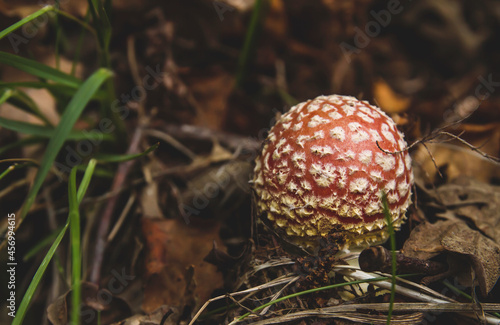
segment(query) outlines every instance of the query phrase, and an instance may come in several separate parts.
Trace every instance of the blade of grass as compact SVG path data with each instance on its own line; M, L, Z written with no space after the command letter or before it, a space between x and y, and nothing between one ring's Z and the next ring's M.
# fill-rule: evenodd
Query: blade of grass
M396 276L396 267L397 269L396 260L396 244L393 226L386 195L383 191L382 193L382 197L383 211L387 226L390 238L391 252L391 291L389 308L386 325L389 325L391 322L392 314L394 303L395 296Z
M12 165L10 166L4 171L0 174L0 181L7 175L11 172L16 168L16 165Z
M280 96L285 102L287 105L292 106L293 106L299 103L299 101L295 98L289 94L289 93L282 89L278 89L278 92Z
M5 171L0 174L0 181L7 175L11 172L17 169L18 169L31 166L38 166L36 162L28 162L26 163L16 163L8 167ZM0 162L2 162L1 160Z
M42 250L46 247L53 243L58 234L62 231L62 227L60 227L54 231L50 234L37 243L37 244L27 251L25 255L23 257L23 261L25 262L29 261L32 257L36 255Z
M95 157L99 162L103 162L114 163L123 162L136 159L140 157L144 156L153 151L157 149L160 143L156 143L145 151L141 153L137 154L112 155L106 154L96 154Z
M41 138L34 136L36 137L27 137L4 146L0 148L0 156L12 149L19 147L33 144L42 142L46 139L39 139Z
M55 9L55 10L59 15L75 22L81 26L89 32L95 37L96 35L96 31L85 21L83 21L67 12L67 11Z
M97 161L94 159L90 159L89 163L85 169L85 172L78 189L77 197L78 203L82 203L81 202L89 185L95 169ZM50 244L61 230L63 228L59 228L59 229L48 236L42 240L25 254L22 261L27 261L35 255L44 248Z
M72 270L72 289L71 294L72 298L71 319L71 324L76 325L80 324L80 314L81 292L81 258L80 217L76 186L76 168L72 168L69 179L68 186L69 209L70 231L71 260Z
M80 59L81 49L83 44L85 33L85 29L82 27L78 40L75 51L75 54L72 62L71 75L75 76L76 70L76 66ZM90 18L90 9L88 6L87 11L84 20L84 22L88 25Z
M75 88L79 88L82 84L81 80L73 76L36 61L8 53L0 51L0 63L2 63L36 76L45 80L49 80L60 83L64 85L69 86Z
M47 253L34 276L21 302L14 318L11 325L21 325L26 314L27 309L36 289L38 286L48 265L59 245L61 241L64 236L69 224L69 218L68 220Z
M109 59L109 46L111 38L111 25L107 14L102 1L96 0L88 0L89 6L90 11L95 25L97 25L96 30L97 37L100 45L103 66L109 67L110 62Z
M100 61L101 66L110 69L112 69L109 51L109 46L112 34L112 30L108 15L102 1L98 0L88 0L89 8L93 21L96 26L96 33L99 45ZM127 136L123 119L119 116L119 112L114 110L108 110L113 105L111 100L114 96L115 92L114 83L110 80L107 81L104 87L108 95L106 99L101 102L101 116L110 118L115 126L115 134L117 134L117 140L116 147L123 149L126 147L126 142Z
M40 188L52 165L59 151L68 137L73 126L79 117L83 110L94 94L104 81L112 76L111 71L101 68L93 74L83 83L69 103L62 116L61 120L49 142L38 171L35 178L34 183L20 212L20 220L24 219L32 205Z
M254 6L250 22L245 38L243 48L238 60L238 66L236 76L236 82L237 88L241 86L246 73L247 68L254 49L257 36L264 14L267 8L267 0L256 0Z
M472 302L474 302L473 297L453 285L446 279L442 281L443 284L457 294L464 297ZM500 313L498 312L493 312L492 314L499 318L500 318Z
M38 81L33 81L11 82L4 82L0 81L0 87L16 88L21 87L39 89L47 89L54 97L58 98L59 96L70 97L74 95L75 91L75 87L73 87L59 83L50 83ZM98 90L95 94L92 99L98 100L102 100L106 98L107 93L102 90Z
M51 138L55 136L56 130L55 128L19 121L6 119L0 117L0 126L13 131L26 134L33 135L46 138ZM114 138L109 134L97 133L85 131L81 131L71 130L67 136L66 140L73 140L77 141L84 140L111 140Z
M26 292L23 297L15 316L11 324L12 325L21 325L23 321L32 298L45 272L47 267L55 253L60 243L63 238L70 223L70 217L69 215L67 221L57 236L37 270ZM93 169L96 165L89 164L85 173L84 176L85 181L82 180L82 184L79 186L78 193L82 193L82 196L86 191L86 186L88 188L89 180L92 176ZM78 199L78 203L79 205L82 199Z
M48 5L41 9L24 18L12 25L7 28L0 31L0 39L4 38L4 37L21 27L27 23L32 21L36 19L44 14L54 10L54 6Z
M56 35L54 49L56 51L54 51L56 66L57 69L60 69L60 49L59 51L61 41L62 33L62 29L60 25L58 15L53 16L54 23L54 27ZM55 0L55 8L58 12L60 8L60 5L59 0Z
M7 101L12 95L13 94L13 90L11 89L2 89L2 91L0 95L0 105Z
M98 177L110 179L114 178L115 174L116 176L116 171L111 170L102 168L97 168L96 166L96 168L93 175L94 177ZM81 171L83 170L82 166L77 166L78 170Z
M94 173L97 162L95 159L91 159L88 164L85 171L80 184L77 195L78 202L79 204L82 200L87 190L90 183L91 178Z
M40 110L37 105L24 91L17 89L4 89L4 94L0 98L0 105L6 102L24 111L37 117L42 120L45 124L49 126L53 126L52 124Z
M39 165L37 161L33 159L29 158L9 158L7 159L2 159L1 158L0 163L25 163L31 165L29 166L34 166L39 167Z

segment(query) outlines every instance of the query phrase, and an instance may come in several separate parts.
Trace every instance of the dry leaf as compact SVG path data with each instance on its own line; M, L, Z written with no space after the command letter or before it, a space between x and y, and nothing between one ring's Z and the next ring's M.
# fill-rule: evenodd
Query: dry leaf
M234 77L222 69L218 68L202 71L196 69L191 71L183 77L194 97L200 109L199 113L194 124L205 126L217 130L221 129L224 119L228 108L227 103L230 95L234 88Z
M415 258L426 260L436 256L444 252L444 248L441 244L440 240L444 232L456 222L453 221L439 221L434 224L424 222L413 229L409 237L404 244L403 248L401 251L404 255Z
M162 306L149 314L145 315L135 315L122 321L112 324L113 325L177 325L180 318L182 314L182 311L175 307Z
M441 244L445 250L467 256L470 260L478 280L483 295L487 295L494 286L500 276L500 246L477 231L470 229L464 222L455 222L445 233L441 240Z
M396 113L401 113L407 110L410 104L410 100L408 97L404 97L394 92L390 86L383 80L378 80L380 81L375 82L373 91L374 95L377 105L381 108L386 112L391 114Z
M108 324L122 319L131 315L131 311L129 306L125 301L118 297L114 296L111 292L92 283L86 282L82 282L81 287L82 297L81 316L82 324L98 324L98 319L100 319L101 324ZM69 323L69 316L68 311L71 311L71 291L68 291L51 303L47 309L47 316L50 322L54 325L65 325ZM100 316L98 317L98 311L100 312Z
M461 177L449 183L441 186L437 189L437 197L440 203L447 208L446 214L438 215L447 218L464 218L473 222L476 228L500 245L500 186L495 186L480 182L473 178L465 177Z
M433 183L439 177L435 166L431 158L430 153L434 158L435 162L438 167L443 169L448 179L454 179L461 176L469 176L481 181L488 183L495 178L500 178L500 169L498 165L462 144L460 144L455 140L452 142L445 142L451 138L443 136L440 143L426 143L429 153L424 146L420 145L413 156L414 163L421 167L427 177L428 183ZM498 157L500 153L500 128L498 124L491 123L487 125L478 125L464 124L448 130L457 135L465 131L460 137L483 152L493 157Z
M141 224L147 247L146 268L146 283L144 291L144 298L142 309L146 312L151 312L163 305L196 308L193 304L197 305L206 301L214 290L223 286L223 281L221 273L217 272L216 267L204 261L204 257L211 251L214 239L218 244L218 248L225 249L219 238L219 225L213 224L197 225L198 227L189 226L180 220L166 220L143 218Z
M249 179L252 171L252 165L246 161L231 160L226 163L208 167L208 168L188 181L186 190L182 192L182 201L184 205L196 210L196 217L215 217L221 220L231 216L234 212L244 201L248 199L250 191Z
M405 243L402 251L406 256L422 259L429 259L442 253L446 252L456 253L468 258L470 264L474 270L478 280L482 292L485 296L493 287L500 275L500 246L482 234L478 231L470 229L465 222L448 220L446 221L439 221L433 224L428 223L424 223L416 227L411 233L409 238Z

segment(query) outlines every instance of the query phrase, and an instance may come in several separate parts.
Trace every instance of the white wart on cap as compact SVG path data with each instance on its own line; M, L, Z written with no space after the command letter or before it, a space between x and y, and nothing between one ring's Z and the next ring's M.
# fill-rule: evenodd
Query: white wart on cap
M308 241L328 234L341 228L345 230L347 239L346 247L384 241L388 237L381 199L382 192L386 193L393 224L397 229L404 220L405 211L411 202L410 195L413 179L410 156L406 151L395 154L385 153L377 147L376 141L387 152L403 151L407 147L403 135L398 130L393 120L377 107L348 96L331 95L319 97L292 107L276 124L270 131L260 155L256 160L253 182L257 200L258 215L265 215L277 227L286 231L287 235Z

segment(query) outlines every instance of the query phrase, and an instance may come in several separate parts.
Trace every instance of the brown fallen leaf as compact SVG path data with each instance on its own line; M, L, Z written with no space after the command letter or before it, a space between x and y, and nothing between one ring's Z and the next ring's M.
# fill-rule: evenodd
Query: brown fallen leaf
M182 309L186 306L196 309L197 305L202 304L208 299L214 290L223 286L222 274L217 271L216 267L204 261L204 257L209 253L215 239L220 249L225 249L219 238L219 225L213 222L204 224L200 221L196 226L186 225L182 220L174 219L160 219L142 218L142 229L147 245L145 290L142 308L145 312L149 313L163 305L177 306Z
M86 282L82 282L81 287L82 297L81 316L82 324L98 324L99 318L101 324L109 324L130 316L132 311L129 306L125 301L118 297L114 296L111 292L92 283ZM47 316L50 322L54 325L65 325L69 323L69 312L71 309L71 291L68 291L51 303L47 309ZM98 318L98 313L100 313Z
M444 231L456 222L454 221L439 221L434 224L427 222L422 223L415 227L406 241L401 252L407 256L423 260L427 260L436 256L445 251L440 241Z
M248 200L250 193L249 179L252 172L252 164L247 161L232 160L225 163L210 166L187 182L187 188L182 192L181 196L183 205L190 207L191 212L197 217L207 218L213 216L221 220L227 218L233 214L236 209L240 206L244 200Z
M436 191L436 196L440 203L447 209L446 213L437 215L447 219L455 219L460 218L472 221L477 228L480 231L498 244L500 244L500 186L494 186L476 180L470 177L460 177L447 184L440 186Z
M394 90L382 79L381 79L374 83L373 90L374 96L377 103L384 111L391 114L396 113L401 113L407 110L410 104L410 97L405 97L394 92Z
M426 176L426 181L433 183L440 178L437 171L436 166L445 170L445 173L448 179L454 179L461 176L468 176L487 183L492 179L500 177L500 169L497 164L485 158L478 153L473 151L467 147L447 142L443 139L443 143L426 143L429 153L424 146L419 145L413 157L415 164L421 167ZM486 140L481 142L469 142L484 152L494 157L498 157L498 153L493 150L486 151L482 146ZM434 159L432 162L431 154Z
M196 69L189 70L187 73L183 73L182 77L186 82L187 87L191 92L197 103L198 107L197 115L194 119L194 124L209 127L218 130L220 130L224 121L224 116L226 115L228 107L227 102L230 95L234 88L234 77L219 67L204 70Z
M409 238L405 243L401 252L407 256L422 259L429 259L443 253L455 253L467 258L477 277L481 291L485 295L492 289L500 276L500 246L476 230L470 229L464 221L457 221L447 220L445 221L439 221L433 224L426 222L417 226L411 233Z
M500 246L477 231L470 229L464 222L455 222L448 230L441 239L441 244L446 251L460 254L468 257L474 270L479 282L479 286L483 295L487 295L494 286L500 276Z
M175 307L162 306L147 315L135 315L131 317L110 325L177 325L182 314L182 311Z

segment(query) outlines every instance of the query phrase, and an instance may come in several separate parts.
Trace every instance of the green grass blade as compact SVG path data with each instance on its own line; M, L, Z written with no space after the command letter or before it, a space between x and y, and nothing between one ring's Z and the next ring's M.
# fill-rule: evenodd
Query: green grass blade
M111 38L111 25L107 14L102 1L96 0L90 0L88 1L94 23L97 24L96 31L103 55L107 56L109 45ZM105 58L105 66L108 63Z
M25 316L30 302L36 290L50 261L54 255L59 245L65 234L69 224L69 218L68 221L60 232L56 239L50 248L47 253L34 276L21 302L11 325L21 325Z
M57 69L60 69L60 50L62 34L62 29L60 24L58 15L55 15L55 17L53 17L54 23L53 21L56 36L55 34L54 54L55 58L56 66ZM59 0L55 0L55 9L60 12L60 5Z
M238 60L238 64L236 76L236 85L240 87L245 77L247 68L255 48L255 44L257 37L259 29L268 6L267 0L256 0L253 9L251 19L245 38L243 48L241 52Z
M33 137L27 137L22 139L6 145L5 146L0 148L0 156L12 149L19 147L33 144L42 142L45 140L35 136Z
M95 159L91 159L85 170L85 172L77 192L77 200L78 204L80 204L87 190L95 170L96 165L97 161ZM39 243L34 247L27 252L23 258L23 261L26 261L30 259L46 246L53 241L57 234L61 229L58 229L58 231L51 234L45 238Z
M52 126L52 124L40 110L37 105L24 91L17 89L4 89L4 94L0 98L0 105L6 102L24 111L37 117L43 121L47 125Z
M382 193L382 197L383 211L386 222L387 222L387 226L390 237L391 251L391 271L392 275L391 280L391 292L389 308L386 325L389 325L391 322L393 308L395 297L396 275L397 264L396 263L396 244L393 226L386 195L383 191Z
M84 174L78 190L77 196L78 204L81 203L82 200L87 190L90 183L90 181L94 172L97 162L95 159L91 159L88 164Z
M82 27L78 40L75 51L75 54L72 62L71 75L75 75L76 71L77 63L80 61L81 49L82 48L85 34L85 28ZM85 24L89 25L88 24L90 19L90 8L87 8L87 11L84 20Z
M25 134L33 135L46 138L52 138L57 133L55 128L19 121L6 119L0 117L0 126L10 130ZM81 131L71 130L67 136L66 140L73 140L77 141L84 140L93 140L97 141L102 140L112 140L113 136L109 134L106 134L99 132L96 133L88 131Z
M6 36L24 25L29 22L30 22L46 13L54 10L54 6L48 5L32 14L26 17L7 28L1 31L0 32L0 39L4 38Z
M103 168L96 167L96 168L93 175L95 177L105 178L108 179L112 179L115 177L116 171L111 170ZM82 166L77 166L78 170L81 171L83 170Z
M49 80L60 83L64 85L76 88L80 87L82 83L80 79L65 73L61 71L36 61L8 53L0 51L0 63L2 63L36 76L45 80Z
M71 260L72 270L72 289L71 294L72 298L71 311L71 324L74 325L80 324L80 314L81 292L81 250L80 217L76 186L76 168L72 168L69 179L68 186L69 209L70 231Z
M38 167L38 165L34 162L26 162L24 163L16 163L8 167L5 171L0 174L0 181L7 175L11 172L17 169L23 168L25 167L34 166ZM5 161L0 161L0 162L4 162Z
M11 82L4 82L0 81L0 87L13 88L23 87L27 88L42 89L47 89L55 98L64 97L72 97L76 91L76 87L69 86L59 83L50 83L39 81L33 81ZM103 100L107 98L108 94L102 90L98 90L93 97L93 99L98 100Z
M20 212L20 218L24 219L34 201L36 196L58 153L67 139L75 123L81 114L83 110L94 94L104 81L112 76L112 72L106 69L101 68L89 77L78 90L67 106L61 118L61 120L49 142L45 153L35 178L34 183Z
M38 253L46 247L53 243L55 239L61 231L63 227L60 227L47 236L40 241L30 249L29 249L23 257L23 261L26 262L33 258L33 256L37 255Z
M474 302L474 300L472 296L461 290L453 285L446 279L440 282L444 283L443 284L457 294L471 301L472 302ZM499 318L500 318L500 313L498 312L492 312L493 315Z
M106 154L96 154L95 157L99 162L110 162L112 163L123 162L136 159L140 157L144 156L158 148L159 144L160 143L156 143L145 151L141 153L137 154L112 155Z
M0 117L0 126L7 129L21 133L43 137L48 138L52 137L54 133L54 128L20 121L7 119Z
M11 89L2 89L2 91L0 95L0 105L6 102L13 94L13 90Z
M12 165L10 166L4 171L0 174L0 181L7 175L11 172L16 169L16 165Z
M18 325L22 324L24 318L32 298L40 282L47 267L65 234L68 227L70 223L70 219L68 216L67 222L59 233L54 242L51 246L39 267L32 280L20 304L15 317L11 325ZM93 167L89 164L85 173L84 177L91 178L92 176ZM88 186L88 182L79 186L78 192L85 193L84 187ZM81 198L78 202L78 204L81 202Z

